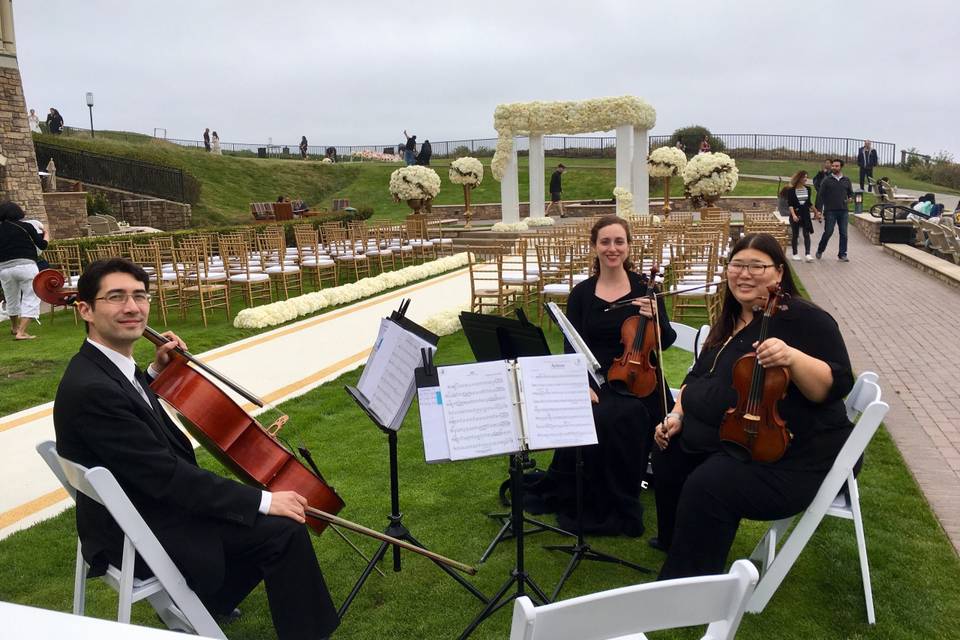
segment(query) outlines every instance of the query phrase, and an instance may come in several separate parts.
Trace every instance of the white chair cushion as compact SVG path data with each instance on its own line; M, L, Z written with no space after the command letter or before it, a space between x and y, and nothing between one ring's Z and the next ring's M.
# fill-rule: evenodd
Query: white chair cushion
M544 293L553 294L570 294L570 286L566 284L562 283L552 283L544 286L543 289Z
M268 267L264 270L268 274L280 274L278 273L294 274L299 273L300 270L299 267L293 266L285 266L283 269L278 265L274 266Z
M507 283L535 283L539 281L539 277L535 275L514 273L503 273L502 280Z
M246 274L241 274L233 275L229 278L231 282L258 282L269 281L269 275L262 273L252 273L248 275Z

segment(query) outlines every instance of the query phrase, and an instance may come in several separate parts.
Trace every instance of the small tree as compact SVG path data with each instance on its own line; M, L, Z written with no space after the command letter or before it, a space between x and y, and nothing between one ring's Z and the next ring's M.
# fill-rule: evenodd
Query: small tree
M682 143L685 153L689 156L695 155L699 152L699 148L702 140L706 136L711 147L711 152L720 152L725 151L726 147L720 139L713 136L708 128L698 125L692 125L675 130L670 139L670 145L675 146L678 140Z

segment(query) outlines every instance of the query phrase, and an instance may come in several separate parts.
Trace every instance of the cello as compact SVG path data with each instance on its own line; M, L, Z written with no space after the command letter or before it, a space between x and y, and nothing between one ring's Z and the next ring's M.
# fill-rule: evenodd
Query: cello
M790 377L788 369L782 366L765 368L759 364L756 352L750 352L740 357L733 365L733 385L738 397L737 404L726 411L720 427L720 444L737 457L747 454L755 462L776 462L785 454L793 436L777 409L777 402L785 396ZM780 304L786 296L777 285L770 288L762 319L758 345L768 338L770 318L778 311L786 308Z
M472 575L476 574L477 569L336 516L345 504L335 490L327 484L305 450L300 449L312 469L308 469L277 437L288 416L282 416L266 429L211 379L215 379L259 407L266 404L253 394L208 366L187 351L177 347L170 351L171 360L150 384L151 389L183 416L186 430L217 459L247 483L268 491L295 491L307 499L308 526L319 535L331 523L414 552ZM67 306L74 304L77 294L75 289L64 288L65 278L59 271L47 268L34 277L33 288L39 299L52 305ZM147 325L143 336L158 347L169 340Z

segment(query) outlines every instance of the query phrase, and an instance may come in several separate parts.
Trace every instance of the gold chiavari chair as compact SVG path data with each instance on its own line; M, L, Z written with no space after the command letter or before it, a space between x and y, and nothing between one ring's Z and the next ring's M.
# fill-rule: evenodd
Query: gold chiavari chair
M338 282L337 263L325 253L320 244L318 231L310 225L306 225L310 229L295 229L295 239L299 256L299 265L303 271L314 274L317 289L321 289L324 282L332 286L336 286Z
M406 232L408 244L414 249L413 254L416 260L423 262L429 259L435 259L437 256L437 250L435 245L428 238L426 224L426 219L421 220L406 220Z
M180 314L185 320L189 307L195 304L199 306L203 325L207 327L207 316L208 312L220 307L224 308L228 319L230 315L230 299L227 284L222 282L210 282L205 279L206 271L206 262L197 247L188 245L174 248L174 265L180 296Z
M530 256L528 239L521 237L516 244L513 252L507 254L503 256L502 278L505 285L516 292L519 305L526 310L531 303L537 303L539 296L539 271L534 260Z
M80 275L72 276L70 269L70 256L66 246L49 246L43 251L43 256L50 265L50 268L58 270L64 277L66 286L75 287ZM58 305L50 304L50 322L53 323ZM78 324L78 317L75 306L70 305L59 305L65 308L69 306L73 311L75 324Z
M252 261L251 254L247 247L245 240L239 236L231 237L223 234L219 239L220 254L229 270L229 280L235 288L240 288L246 305L250 307L255 306L257 300L273 302L273 295L270 275L264 272L258 260Z
M667 290L675 294L673 300L672 320L680 322L692 315L706 315L708 325L714 322L715 299L722 290L722 278L718 269L718 259L720 240L718 232L699 234L690 232L681 237L675 248L673 263L673 279Z
M288 255L283 235L275 233L266 233L258 236L257 240L260 260L263 265L263 271L268 274L277 291L277 298L281 298L281 289L284 300L289 299L291 288L302 294L303 292L303 284L302 271Z
M179 308L180 294L176 273L163 270L159 245L151 243L132 246L132 260L146 271L150 277L153 299L151 310L156 309L164 326L168 325L168 312L174 308Z
M471 289L471 311L477 313L485 313L508 316L516 306L516 292L509 287L503 280L503 263L506 249L498 246L467 247Z
M117 257L122 257L115 254L112 247L107 244L101 244L86 248L86 260L88 264L98 260L102 260Z
M427 216L427 229L430 242L434 244L436 256L448 256L453 254L453 239L449 237L445 237L443 231L443 221L445 216L441 214L431 214Z
M548 242L541 242L536 245L537 258L540 274L539 302L538 306L541 310L539 317L542 323L542 308L547 302L556 301L562 309L566 309L567 301L574 285L574 273L580 271L580 263L574 259L573 246L569 243L558 240Z
M395 269L396 264L395 259L394 250L390 243L390 231L388 225L377 225L368 227L367 249L365 254L371 263L371 271L374 264L378 269L378 274Z

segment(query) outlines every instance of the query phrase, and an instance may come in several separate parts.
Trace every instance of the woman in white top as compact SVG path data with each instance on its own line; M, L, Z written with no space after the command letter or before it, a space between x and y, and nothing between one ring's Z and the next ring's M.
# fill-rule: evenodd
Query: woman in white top
M31 132L41 133L39 125L39 118L36 113L34 109L30 109L29 112L28 119L29 127Z

